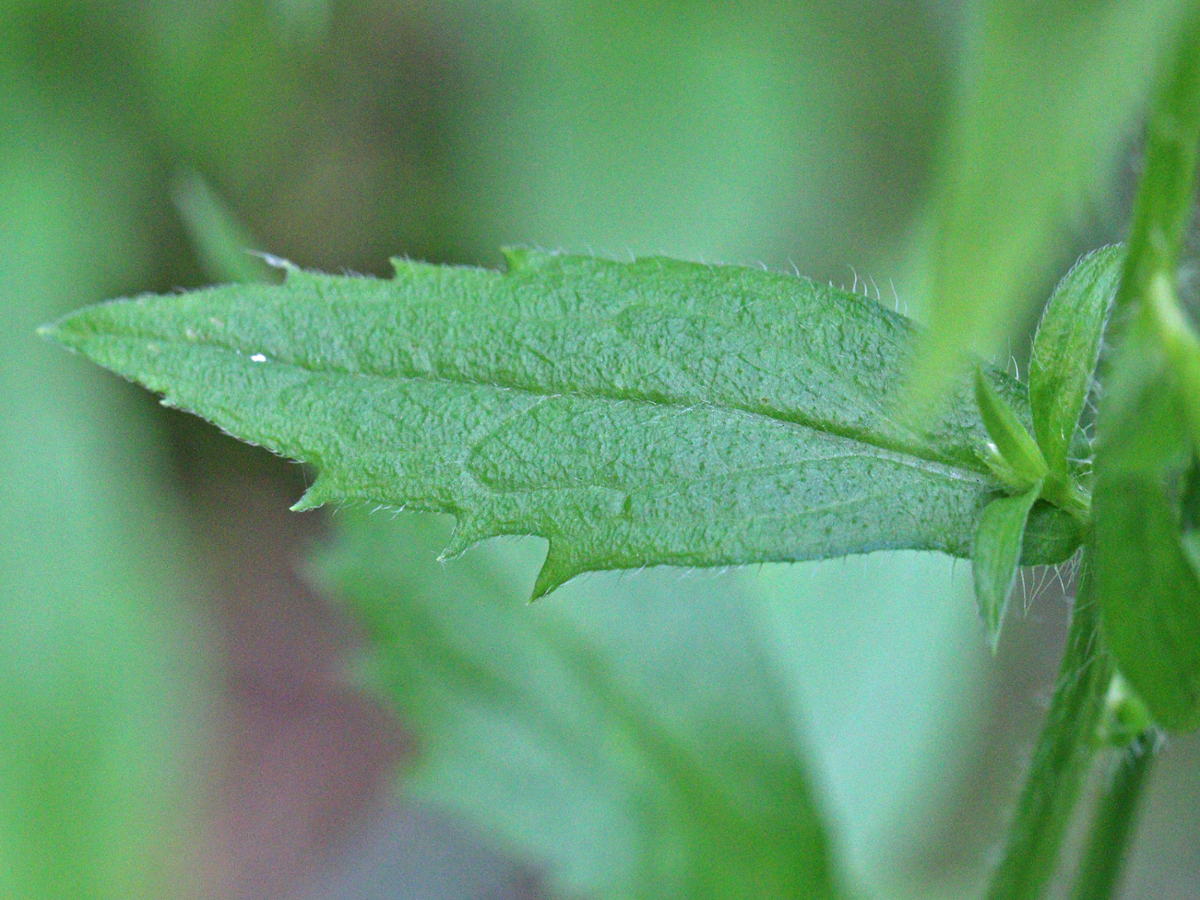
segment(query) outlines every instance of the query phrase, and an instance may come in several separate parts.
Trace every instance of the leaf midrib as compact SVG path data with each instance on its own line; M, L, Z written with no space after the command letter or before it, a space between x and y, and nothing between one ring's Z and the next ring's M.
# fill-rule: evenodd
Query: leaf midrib
M895 461L911 466L919 459L928 465L917 468L950 476L959 480L979 481L980 475L986 483L991 482L991 474L981 461L978 466L970 466L958 459L948 459L929 448L915 448L868 433L862 433L794 410L790 416L737 404L702 401L695 403L683 402L680 398L632 391L622 394L606 391L584 390L551 390L542 386L479 380L459 375L454 377L418 371L408 373L345 368L335 364L316 366L307 361L258 347L250 350L246 344L207 336L203 338L169 337L135 328L111 336L184 348L206 347L232 354L245 360L248 366L289 366L316 376L347 376L395 381L406 380L467 388L476 387L516 392L535 397L551 398L565 396L610 403L631 402L683 411L704 405L730 413L737 413L781 425L798 426L820 433L835 436L873 449L896 457ZM260 352L267 357L265 362L250 362L249 358ZM95 330L92 335L104 337L103 331Z

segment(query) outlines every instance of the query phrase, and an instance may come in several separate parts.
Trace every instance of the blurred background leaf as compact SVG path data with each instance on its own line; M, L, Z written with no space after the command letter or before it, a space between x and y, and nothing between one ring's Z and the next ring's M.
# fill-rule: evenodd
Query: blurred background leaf
M926 402L942 388L948 373L964 368L966 352L988 358L1022 336L1045 298L1037 293L1070 259L1062 257L1072 232L1110 202L1118 161L1138 131L1154 78L1172 57L1180 23L1195 0L1061 0L1035 3L1024 0L983 0L968 7L954 113L942 147L938 179L929 214L926 278L931 331L914 377L914 392Z
M496 541L447 565L437 559L451 535L448 518L346 515L340 523L341 538L319 567L318 579L353 606L373 647L364 678L410 721L420 744L420 765L404 779L408 793L454 809L546 869L551 887L565 896L632 897L841 897L827 835L790 725L792 696L779 685L760 638L753 606L729 580L683 580L663 569L624 590L576 590L530 607L528 574L540 561L536 541Z
M135 286L149 273L148 240L142 225L148 191L137 150L105 118L40 93L5 59L0 113L0 297L5 313L0 374L0 505L0 679L0 894L12 898L201 896L191 888L204 861L205 807L200 778L204 775L208 700L203 617L185 603L194 597L196 577L160 449L160 437L139 396L29 336L45 317Z

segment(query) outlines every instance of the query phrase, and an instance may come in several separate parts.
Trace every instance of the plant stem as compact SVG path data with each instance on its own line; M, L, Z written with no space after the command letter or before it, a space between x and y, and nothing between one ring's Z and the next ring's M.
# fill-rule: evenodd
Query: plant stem
M1092 599L1090 553L1085 553L1084 565L1064 655L1052 700L1009 831L1004 856L994 873L987 894L988 900L1032 900L1040 896L1054 872L1066 829L1096 749L1096 730L1103 708L1104 697L1112 672L1107 655L1099 646L1098 611Z
M1138 736L1122 753L1119 762L1108 783L1091 827L1087 845L1077 878L1073 900L1109 900L1113 895L1123 867L1128 843L1133 831L1140 797L1158 750L1159 736L1153 730Z

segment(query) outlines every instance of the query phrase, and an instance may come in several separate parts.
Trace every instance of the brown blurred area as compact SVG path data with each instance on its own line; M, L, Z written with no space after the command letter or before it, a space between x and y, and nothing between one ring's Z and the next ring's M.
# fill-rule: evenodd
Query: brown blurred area
M393 712L349 683L346 664L362 645L363 635L352 620L315 594L302 575L305 552L325 534L328 511L299 514L287 510L306 486L302 467L239 443L180 413L168 413L172 449L198 551L207 562L212 618L221 661L218 690L219 752L212 793L214 807L205 876L211 895L246 900L452 896L521 900L541 896L534 873L494 853L479 836L439 812L408 806L394 790L398 774L419 750Z
M296 477L285 463L236 447L230 439L223 452L243 464L207 471L203 457L189 454L181 466L199 548L212 563L213 611L223 661L219 699L225 748L218 782L214 845L216 869L227 874L226 890L234 897L267 898L290 896L330 859L364 815L384 797L399 762L410 747L395 717L346 685L342 670L359 637L351 624L313 594L297 573L301 549L321 534L321 516L289 514L289 490Z

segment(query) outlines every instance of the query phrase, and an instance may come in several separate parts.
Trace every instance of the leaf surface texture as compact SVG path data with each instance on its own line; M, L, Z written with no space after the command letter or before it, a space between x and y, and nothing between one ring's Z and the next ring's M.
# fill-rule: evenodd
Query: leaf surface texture
M542 595L580 572L657 565L708 566L808 559L888 548L931 549L966 557L982 507L999 487L981 456L988 439L966 390L918 431L897 415L914 325L866 298L777 273L651 258L629 263L515 250L506 273L398 261L392 281L291 271L284 286L234 286L105 304L60 321L49 333L115 371L164 394L164 402L195 412L239 437L315 466L320 475L299 506L358 499L452 514L459 520L449 554L497 534L535 534L550 539L550 551L534 591ZM1056 562L1079 543L1074 524L1052 509L1031 521L1026 562ZM988 385L1029 424L1028 399L1020 383L989 370Z

